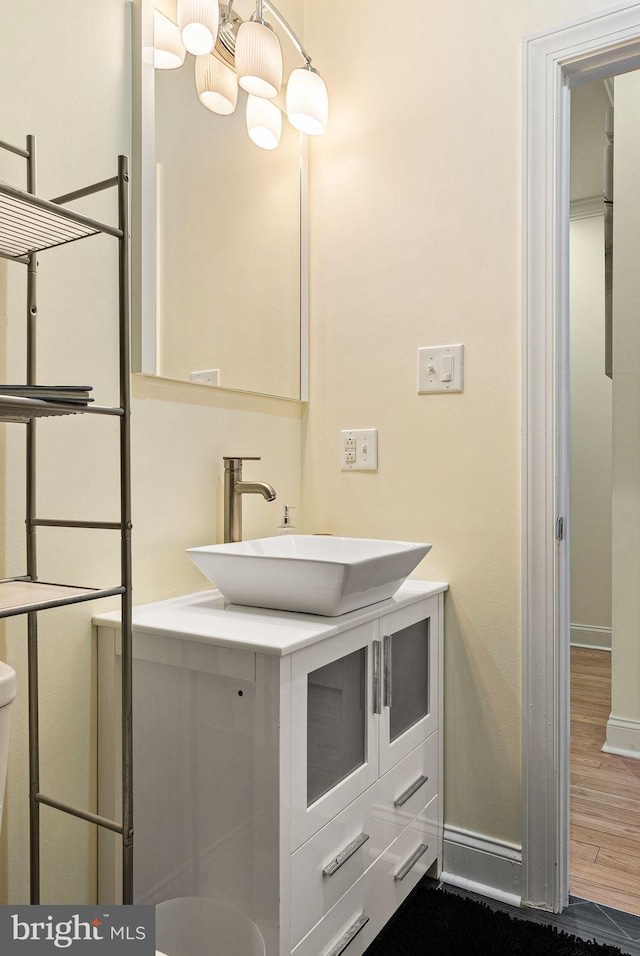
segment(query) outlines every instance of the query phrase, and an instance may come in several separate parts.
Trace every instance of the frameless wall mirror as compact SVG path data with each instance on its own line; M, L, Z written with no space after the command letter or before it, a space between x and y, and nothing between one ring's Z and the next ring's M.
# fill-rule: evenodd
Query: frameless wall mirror
M177 23L176 0L134 0L134 133L139 147L134 192L134 227L139 240L134 248L133 291L142 307L134 347L134 370L171 379L301 400L307 398L307 138L290 125L284 112L285 93L268 103L283 112L278 148L260 148L247 135L247 92L238 88L236 110L224 116L202 106L196 87L196 57L187 52L182 65L174 69L154 69L154 23L158 24L158 11L171 25ZM220 32L214 53L219 62L233 62L234 30L256 10L255 0L232 0L231 6L220 4L220 24L227 14L230 30ZM273 29L281 41L285 79L302 61L286 32L273 20ZM298 35L302 22L302 0L279 0L278 8Z

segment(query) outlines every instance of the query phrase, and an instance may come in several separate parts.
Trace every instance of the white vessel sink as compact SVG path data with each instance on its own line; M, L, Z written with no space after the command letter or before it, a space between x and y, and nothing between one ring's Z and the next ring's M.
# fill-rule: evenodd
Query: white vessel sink
M217 587L228 601L236 604L303 612L326 616L336 616L391 597L431 548L430 544L389 540L307 535L284 535L276 537L187 549L187 553L212 584Z

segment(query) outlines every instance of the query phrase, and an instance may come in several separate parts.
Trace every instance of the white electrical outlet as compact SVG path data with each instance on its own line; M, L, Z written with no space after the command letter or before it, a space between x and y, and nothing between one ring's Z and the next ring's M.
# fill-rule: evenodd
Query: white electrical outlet
M463 392L463 377L464 345L451 345L451 346L425 347L418 349L418 393L423 394L433 392Z
M341 430L341 469L351 471L377 470L378 464L378 438L377 429Z
M195 371L190 373L190 381L194 383L211 386L218 387L220 386L220 369L211 369L209 370Z

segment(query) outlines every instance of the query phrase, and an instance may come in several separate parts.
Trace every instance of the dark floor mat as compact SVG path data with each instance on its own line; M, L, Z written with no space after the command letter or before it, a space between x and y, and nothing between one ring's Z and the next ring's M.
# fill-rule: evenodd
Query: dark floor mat
M559 931L553 927L522 919L513 918L505 913L497 912L486 905L428 885L419 885L407 902L366 951L366 956L507 956L619 956L621 951L614 947L586 941Z

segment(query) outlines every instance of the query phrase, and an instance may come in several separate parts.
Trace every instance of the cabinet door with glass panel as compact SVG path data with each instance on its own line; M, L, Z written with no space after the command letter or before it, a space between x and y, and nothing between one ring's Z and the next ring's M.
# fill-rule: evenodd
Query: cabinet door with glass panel
M292 659L292 764L291 771L292 793L292 850L296 849L360 795L378 778L378 717L374 712L374 673L379 674L377 656L381 645L377 642L378 622L374 621L351 629L295 653Z
M381 618L379 622L380 629L382 666L379 741L380 776L385 773L438 728L438 654L440 619L438 595L425 602L399 609Z

